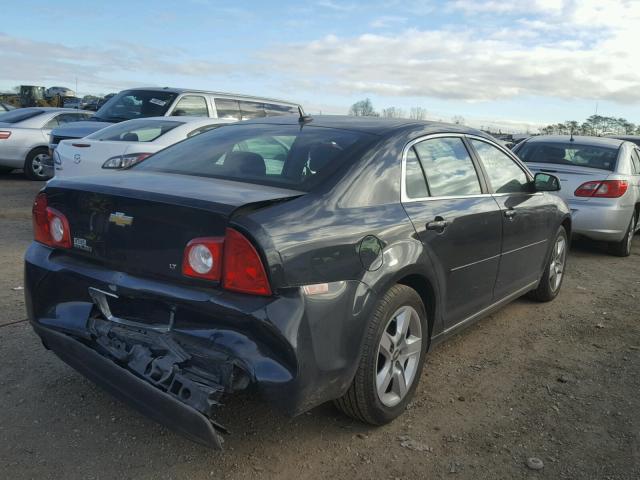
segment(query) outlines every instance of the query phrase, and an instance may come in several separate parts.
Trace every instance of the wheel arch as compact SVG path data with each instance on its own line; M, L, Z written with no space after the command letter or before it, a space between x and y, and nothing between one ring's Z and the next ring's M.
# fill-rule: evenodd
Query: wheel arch
M437 303L435 290L429 279L425 276L418 273L410 273L397 280L396 284L404 285L411 288L417 292L421 299L426 311L429 333L428 337L430 342L435 322L436 310Z

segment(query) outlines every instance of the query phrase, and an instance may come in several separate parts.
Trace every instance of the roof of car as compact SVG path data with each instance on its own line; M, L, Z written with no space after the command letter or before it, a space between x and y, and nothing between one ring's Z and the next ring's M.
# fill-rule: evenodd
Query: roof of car
M80 112L93 114L95 112L80 110L82 109L70 108L46 107L25 107L23 108L18 108L12 111L42 111L42 113L65 112Z
M237 119L224 119L202 116L154 116L152 117L146 117L131 119L119 123L140 122L145 122L150 120L167 121L174 121L182 123L201 123L201 122L214 124L219 123L237 122Z
M136 90L158 91L175 93L177 94L192 93L209 94L223 96L242 98L249 100L258 100L275 102L294 106L298 106L299 104L295 102L284 100L258 96L228 92L212 91L207 90L191 89L168 87L136 87L123 90L123 91Z
M607 137L610 138L617 139L635 142L640 140L640 135L614 135Z
M429 121L406 119L337 115L316 115L307 117L305 124L320 127L357 131L378 135L383 135L393 132L412 129L418 127L422 127L430 133L439 133L456 132L472 134L488 138L492 138L479 130L460 125ZM300 117L292 115L258 118L241 122L237 125L250 123L257 124L269 124L298 125Z
M573 143L588 146L596 146L618 148L623 142L623 140L606 137L584 136L556 135L542 135L538 136L533 136L526 140L527 143L538 143L542 142L547 143Z

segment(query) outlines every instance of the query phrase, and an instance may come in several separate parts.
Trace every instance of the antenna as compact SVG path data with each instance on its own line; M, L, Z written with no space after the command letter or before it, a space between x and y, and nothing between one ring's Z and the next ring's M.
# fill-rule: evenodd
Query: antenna
M299 104L298 109L299 117L298 122L302 124L312 121L313 119L310 115L306 115L303 110L301 106Z
M575 141L573 135L573 127L570 131L570 137L569 141L572 142L574 142Z

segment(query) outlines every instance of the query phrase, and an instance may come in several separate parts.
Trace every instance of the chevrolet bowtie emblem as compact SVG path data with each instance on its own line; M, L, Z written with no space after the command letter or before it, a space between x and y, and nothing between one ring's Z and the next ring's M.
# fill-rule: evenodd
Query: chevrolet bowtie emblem
M133 216L128 216L121 212L115 212L110 214L109 218L109 222L113 223L118 226L128 226L132 225L133 221Z

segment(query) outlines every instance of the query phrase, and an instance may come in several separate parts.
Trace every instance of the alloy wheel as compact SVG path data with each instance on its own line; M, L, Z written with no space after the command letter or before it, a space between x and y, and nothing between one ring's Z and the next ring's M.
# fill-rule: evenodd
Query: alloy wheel
M551 290L554 292L559 288L562 279L566 257L566 250L567 242L564 236L559 236L556 241L552 254L549 272L549 282Z
M415 379L422 353L422 328L419 315L412 306L403 306L392 315L383 332L379 343L375 379L376 389L380 402L388 407L392 407L400 403L407 394Z
M46 153L41 153L34 156L31 162L31 168L35 176L41 178L45 177L44 170L44 161L49 157Z

